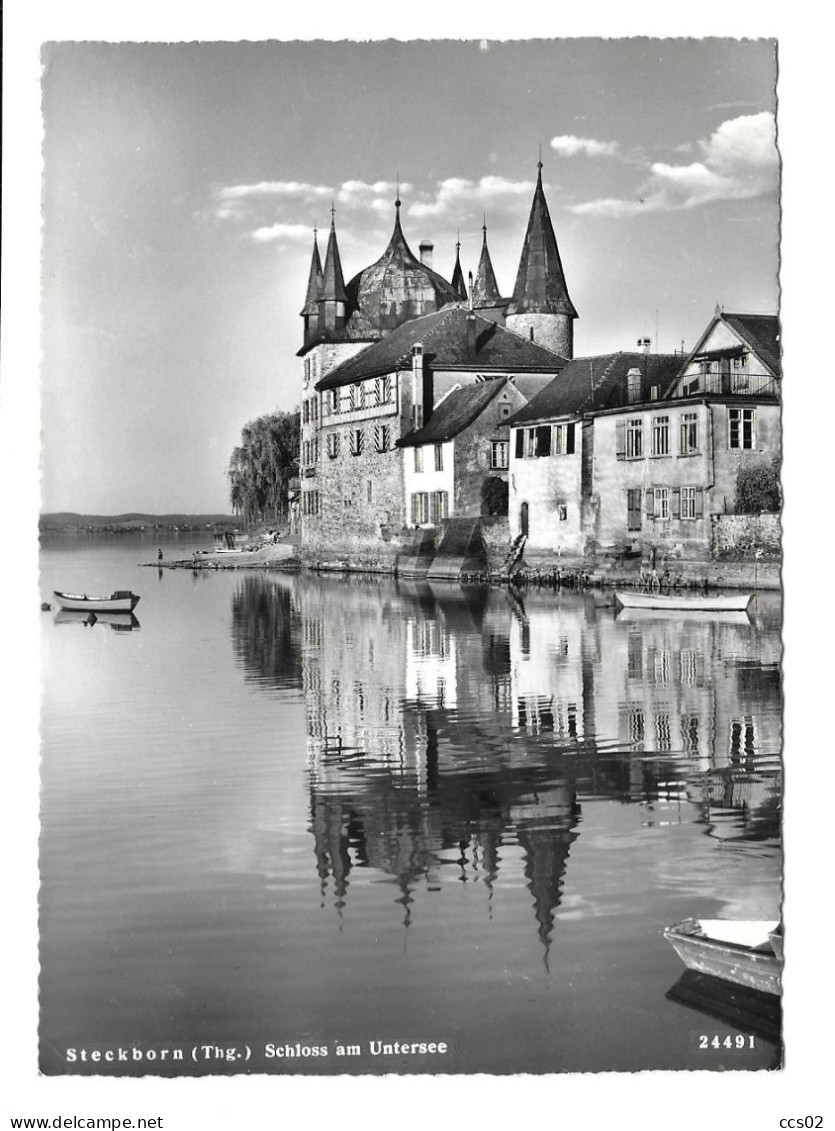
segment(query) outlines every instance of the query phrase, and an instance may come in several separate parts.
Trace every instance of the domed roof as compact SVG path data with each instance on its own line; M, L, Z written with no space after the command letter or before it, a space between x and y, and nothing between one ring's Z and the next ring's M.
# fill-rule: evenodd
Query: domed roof
M374 263L361 271L346 284L347 306L346 330L371 336L384 335L409 320L435 311L448 304L462 301L452 284L415 257L407 244L400 225L400 201L396 200L395 227L389 244L382 256Z

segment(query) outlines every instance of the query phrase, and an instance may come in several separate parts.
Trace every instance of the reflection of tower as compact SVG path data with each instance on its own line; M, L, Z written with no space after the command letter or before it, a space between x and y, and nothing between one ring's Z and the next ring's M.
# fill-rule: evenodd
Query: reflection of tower
M520 810L517 837L525 853L525 875L534 901L535 913L539 928L538 933L545 950L545 961L547 965L555 914L561 900L569 849L578 834L575 830L580 814L580 808L572 791L563 785L544 794L534 794Z

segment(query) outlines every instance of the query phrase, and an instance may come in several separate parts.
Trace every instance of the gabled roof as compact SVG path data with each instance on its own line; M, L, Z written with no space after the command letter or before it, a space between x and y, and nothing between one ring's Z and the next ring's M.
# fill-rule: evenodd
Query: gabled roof
M703 353L705 343L718 323L722 322L746 345L756 354L773 376L778 377L782 376L780 341L780 325L777 315L737 313L726 312L717 306L715 313L708 326L681 367L681 373L684 373L696 357Z
M455 437L477 419L495 397L507 384L507 378L498 378L465 386L454 390L445 397L435 409L425 426L406 435L397 442L398 447L411 447L445 442Z
M539 161L536 187L512 299L507 309L509 315L524 313L541 313L564 314L576 319L577 313L569 296L552 223L542 184L542 162Z
M425 361L435 369L460 368L475 372L557 372L567 362L563 358L522 336L507 330L477 314L470 315L464 305L454 305L406 322L381 339L339 365L323 378L315 387L319 390L330 389L411 367L412 346L422 344ZM468 322L470 316L475 322L475 352L470 352Z
M781 376L780 326L778 316L722 312L720 316L723 321L734 330L757 355L774 376Z
M512 417L510 423L516 425L627 405L627 375L630 369L639 368L642 374L642 401L648 403L650 386L659 386L658 398L662 399L674 382L682 363L681 355L671 355L619 352L571 360L548 386Z

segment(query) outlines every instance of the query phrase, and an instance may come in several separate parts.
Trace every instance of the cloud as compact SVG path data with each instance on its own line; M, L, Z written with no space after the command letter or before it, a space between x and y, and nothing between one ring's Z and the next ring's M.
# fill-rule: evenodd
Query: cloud
M296 224L276 223L270 226L258 228L251 233L251 239L259 243L264 243L280 241L288 241L292 242L301 241L310 242L312 234L311 230L307 225Z
M612 157L618 155L618 142L605 142L593 139L578 137L574 135L560 135L551 139L550 146L561 156L574 156L578 154L584 154L591 157L603 156Z
M722 123L708 139L698 142L703 159L686 164L655 163L649 166L647 178L632 199L605 198L582 203L570 208L575 214L617 217L653 212L691 209L718 201L743 200L776 195L778 184L779 160L776 144L776 125L773 113L762 112L728 120Z
M489 206L492 212L501 211L504 205L515 202L520 198L529 198L535 188L532 181L512 181L500 176L485 176L476 181L468 178L451 177L437 183L433 199L428 196L409 205L408 212L410 216L419 219L427 217L440 218L451 216L461 217Z

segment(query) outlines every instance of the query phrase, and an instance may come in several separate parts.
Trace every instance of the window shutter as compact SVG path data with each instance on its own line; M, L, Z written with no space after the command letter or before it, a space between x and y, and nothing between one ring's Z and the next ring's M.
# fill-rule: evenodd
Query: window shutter
M646 513L648 518L654 518L655 514L655 506L654 508L655 499L653 487L646 490Z
M697 488L695 492L695 518L702 518L704 513L704 492L702 488Z
M672 488L671 514L673 518L679 518L681 513L681 490L677 487Z
M549 456L551 453L551 426L541 426L536 429L536 448L537 456Z
M616 458L624 461L626 453L626 423L623 419L616 422Z
M575 422L567 423L566 440L566 454L575 454Z
M517 429L515 432L516 441L515 454L516 458L523 458L524 452L524 429Z

